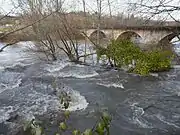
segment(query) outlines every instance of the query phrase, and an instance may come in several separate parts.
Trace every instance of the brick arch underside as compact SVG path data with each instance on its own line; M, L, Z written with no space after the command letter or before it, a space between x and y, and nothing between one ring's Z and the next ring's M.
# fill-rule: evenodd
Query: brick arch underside
M138 39L142 39L142 37L137 33L133 31L126 31L122 33L117 37L116 41L117 40L132 40L132 38Z
M162 38L158 43L159 46L160 44L161 48L166 49L172 49L172 42L171 44L172 39L176 37L178 35L180 35L176 33L173 33L169 34Z
M96 30L90 34L89 38L92 39L97 39L98 37L98 30ZM102 31L99 31L99 38L102 39L107 38L106 34Z

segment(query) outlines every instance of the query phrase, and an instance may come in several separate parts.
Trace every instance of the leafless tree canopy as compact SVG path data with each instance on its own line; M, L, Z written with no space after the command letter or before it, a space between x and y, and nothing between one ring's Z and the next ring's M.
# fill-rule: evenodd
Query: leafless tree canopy
M134 0L136 1L131 1L129 2L130 6L130 10L136 11L139 15L145 16L150 19L161 19L163 21L167 21L169 20L174 21L179 23L180 15L179 17L180 9L180 1L178 0L146 0Z

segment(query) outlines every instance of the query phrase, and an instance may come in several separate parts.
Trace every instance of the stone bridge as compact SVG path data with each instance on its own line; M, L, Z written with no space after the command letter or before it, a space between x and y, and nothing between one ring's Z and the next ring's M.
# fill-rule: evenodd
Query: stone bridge
M99 35L100 39L104 39L102 38L109 39L116 39L114 40L121 39L127 39L139 44L147 44L145 45L152 44L157 44L166 45L170 44L171 40L177 36L180 32L180 26L156 26L141 26L137 27L131 26L132 27L128 27L112 28L108 28L102 29L99 31ZM93 28L87 30L87 35L90 39L97 38L98 32L98 30Z

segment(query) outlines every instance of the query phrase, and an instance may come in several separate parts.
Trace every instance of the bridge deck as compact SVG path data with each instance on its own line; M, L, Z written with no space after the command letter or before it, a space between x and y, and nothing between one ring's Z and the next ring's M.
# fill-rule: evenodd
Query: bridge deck
M158 32L158 30L173 31L180 31L180 26L115 26L111 28L110 28L108 27L103 27L102 25L101 29L112 29L112 28L115 29L130 30L157 30ZM98 29L95 27L89 27L89 29Z

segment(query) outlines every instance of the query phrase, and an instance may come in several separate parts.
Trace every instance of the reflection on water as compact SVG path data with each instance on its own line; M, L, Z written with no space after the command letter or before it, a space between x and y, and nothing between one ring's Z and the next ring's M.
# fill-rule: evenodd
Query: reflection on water
M179 96L180 91L179 87L180 85L179 81L180 69L178 68L166 73L161 73L157 75L146 77L125 73L124 71L108 70L98 66L77 65L69 62L64 59L50 64L46 62L38 60L33 53L26 50L24 43L18 44L20 45L7 48L4 52L0 53L0 123L9 126L13 124L20 124L22 119L31 119L32 117L43 118L44 121L48 121L48 124L52 124L49 128L53 130L49 135L54 134L53 131L58 128L59 123L54 122L62 110L58 96L54 92L55 89L53 85L56 81L56 88L59 92L66 91L73 97L69 110L72 111L72 120L70 120L72 126L82 129L87 128L93 125L99 116L99 111L105 110L112 114L113 118L111 130L112 135L137 135L143 134L150 135L156 135L163 134L167 135L172 134L178 134L180 129L180 121L179 123L180 113ZM10 123L6 121L16 114L21 118ZM7 130L5 130L4 126L0 126L0 134L7 135ZM92 62L92 56L87 60ZM57 116L53 119L54 115Z

